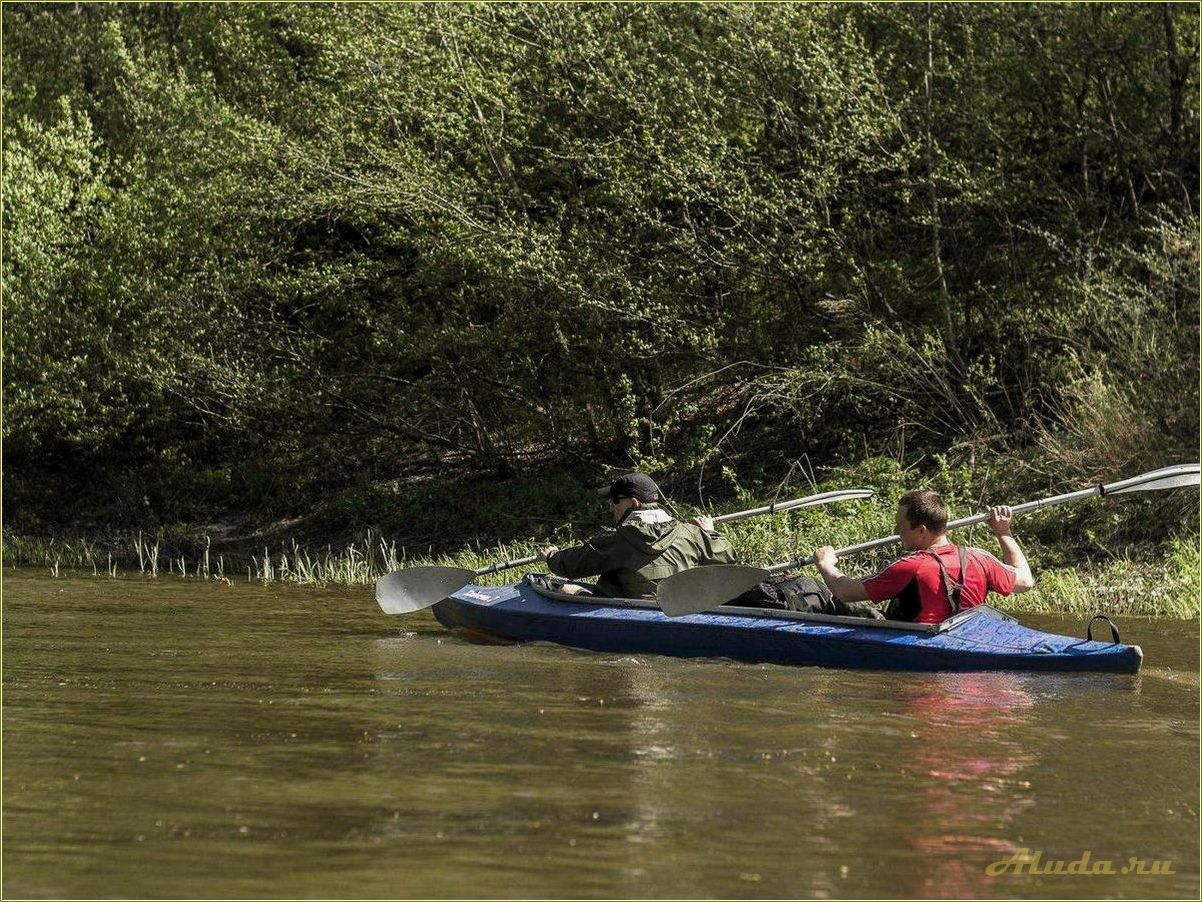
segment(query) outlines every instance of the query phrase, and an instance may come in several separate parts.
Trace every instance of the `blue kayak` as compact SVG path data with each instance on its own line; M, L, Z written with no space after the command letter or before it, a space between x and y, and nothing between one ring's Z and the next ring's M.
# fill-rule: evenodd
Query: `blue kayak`
M537 588L527 579L514 585L491 587L469 585L435 604L432 612L443 625L477 638L514 641L544 641L592 651L660 654L681 657L718 657L775 664L920 671L1034 670L1136 672L1144 657L1139 646L1074 638L1032 629L987 605L976 606L939 624L920 624L765 609L725 606L710 612L670 618L652 601L601 598Z

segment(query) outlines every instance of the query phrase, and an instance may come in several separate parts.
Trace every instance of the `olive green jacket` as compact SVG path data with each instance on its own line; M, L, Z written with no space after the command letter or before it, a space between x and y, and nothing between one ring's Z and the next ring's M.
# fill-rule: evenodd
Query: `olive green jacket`
M561 550L548 557L548 567L554 574L572 579L598 575L597 590L602 596L635 598L654 596L658 580L699 565L736 562L736 556L731 545L721 534L704 530L692 523L678 523L656 505L650 504L629 511L613 530L591 538L582 545Z

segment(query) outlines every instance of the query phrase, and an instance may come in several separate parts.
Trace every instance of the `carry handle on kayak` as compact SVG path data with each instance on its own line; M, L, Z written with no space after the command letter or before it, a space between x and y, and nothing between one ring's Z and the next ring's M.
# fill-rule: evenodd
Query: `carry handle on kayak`
M478 569L437 566L417 566L389 573L376 581L376 601L386 614L401 614L415 612L428 607L467 585L476 577L493 574L542 561L542 555L532 555L523 558L495 563ZM781 513L806 507L867 498L875 493L870 489L849 489L830 491L715 517L713 523L731 522L760 515Z
M687 570L664 579L658 584L657 597L664 612L670 616L681 616L711 610L735 598L758 583L774 575L814 563L813 555L807 558L763 568L740 565L714 565ZM1094 496L1104 496L1200 485L1200 466L1196 463L1166 467L1128 479L1020 504L1011 508L1015 514L1078 501ZM838 549L835 555L842 557L893 544L901 540L897 534ZM948 522L948 530L985 522L989 517L988 511Z
M1094 615L1087 624L1087 641L1094 641L1092 633L1093 627L1096 622L1102 621L1108 625L1111 631L1113 644L1121 644L1121 638L1118 628L1108 616L1099 613Z

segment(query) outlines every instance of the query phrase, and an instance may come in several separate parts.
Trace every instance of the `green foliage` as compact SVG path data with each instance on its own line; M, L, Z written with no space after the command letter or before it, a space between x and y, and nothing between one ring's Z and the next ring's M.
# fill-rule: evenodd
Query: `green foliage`
M1034 612L1090 614L1100 612L1111 614L1165 616L1184 619L1196 618L1199 614L1199 559L1197 544L1173 543L1168 557L1142 564L1121 558L1092 566L1045 570L1039 573L1036 586L1031 592L1017 597L1002 605L1009 609Z
M46 533L134 522L150 527L230 516L302 518L314 534L405 524L396 535L428 546L546 535L506 509L592 519L569 498L598 474L642 466L666 477L680 498L757 499L809 468L828 478L858 458L888 492L928 479L965 504L1192 457L1198 443L1198 10L1184 5L294 4L14 4L4 6L4 487L9 525ZM1123 533L1100 514L1082 514L1076 531L1103 545ZM1186 506L1157 521L1156 539L1181 534L1196 511Z

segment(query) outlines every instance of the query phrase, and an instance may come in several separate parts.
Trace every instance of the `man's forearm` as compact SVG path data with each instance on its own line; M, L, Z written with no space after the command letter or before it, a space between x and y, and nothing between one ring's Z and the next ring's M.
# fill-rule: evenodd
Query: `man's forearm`
M1000 545L1002 561L1016 571L1015 593L1021 593L1033 587L1034 583L1033 575L1028 562L1016 539L1009 533L997 536Z
M553 574L572 579L576 579L600 574L606 570L608 562L606 555L596 550L590 542L583 545L558 550L547 559L548 567Z
M844 602L849 602L869 600L869 597L863 586L862 580L849 577L841 573L835 565L819 562L818 568L826 585L837 600Z

